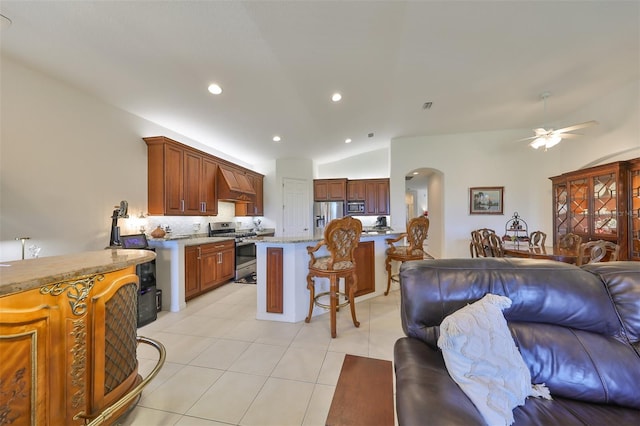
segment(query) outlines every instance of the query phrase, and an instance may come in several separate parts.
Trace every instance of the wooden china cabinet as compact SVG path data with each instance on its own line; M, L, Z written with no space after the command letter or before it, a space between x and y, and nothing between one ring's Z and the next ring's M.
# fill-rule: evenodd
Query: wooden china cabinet
M629 161L630 165L629 171L630 177L630 227L630 259L633 260L640 261L640 158Z
M550 178L553 186L553 241L556 245L560 236L570 232L581 236L583 242L595 240L604 240L614 242L620 246L620 260L628 260L631 254L630 222L634 222L638 229L638 211L635 212L636 219L632 221L629 216L632 191L629 184L635 172L637 176L638 162L634 173L632 165L633 161L621 161L575 171ZM640 178L636 176L636 187Z

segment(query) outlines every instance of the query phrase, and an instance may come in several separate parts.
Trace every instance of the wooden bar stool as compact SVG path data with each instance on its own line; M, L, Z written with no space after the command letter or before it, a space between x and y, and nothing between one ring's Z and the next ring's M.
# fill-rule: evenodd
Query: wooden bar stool
M407 226L407 231L396 238L389 238L385 240L389 247L387 248L386 255L385 265L387 273L387 288L384 294L388 296L392 279L392 261L396 261L403 262L411 260L421 260L425 258L434 258L424 251L423 245L428 235L429 221L428 217L420 216L410 220ZM396 246L395 244L406 237L408 245L404 246Z
M304 322L309 323L311 319L314 305L330 310L331 332L332 339L336 337L336 312L338 308L349 304L354 325L358 328L360 324L356 319L354 294L357 289L356 263L354 257L354 251L359 242L362 231L362 224L358 219L348 216L343 218L333 220L326 226L323 239L314 247L306 247L310 256L309 267L309 272L307 276L307 286L310 292L309 313ZM328 278L330 283L329 291L315 295L315 286L314 277ZM316 258L314 254L325 245L330 255ZM344 278L345 284L345 289L348 288L348 295L339 292L339 278ZM329 304L321 303L318 298L329 295ZM339 295L343 295L347 300L342 303L338 303Z

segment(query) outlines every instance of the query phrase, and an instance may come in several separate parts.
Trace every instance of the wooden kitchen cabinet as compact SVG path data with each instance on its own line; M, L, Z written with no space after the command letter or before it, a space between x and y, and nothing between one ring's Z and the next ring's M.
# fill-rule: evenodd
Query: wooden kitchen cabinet
M264 183L264 177L261 175L254 175L253 178L254 187L256 194L254 202L248 204L248 216L264 216L264 191L263 187Z
M185 247L185 299L188 300L220 286L231 279L235 277L235 242L232 240L227 241L188 246Z
M553 241L555 246L560 236L570 232L581 236L583 242L595 240L604 240L613 242L620 245L620 260L626 260L630 258L630 248L629 219L627 215L632 195L629 189L629 176L630 162L620 161L567 173L550 178L552 182L553 206Z
M166 137L143 138L148 145L148 214L159 215L217 215L216 180L217 163L209 159L201 153Z
M318 179L314 181L314 201L346 201L347 179Z
M389 179L371 179L366 181L365 186L365 215L388 215L390 210Z
M264 201L263 190L263 184L264 176L257 174L253 174L247 173L247 177L249 182L255 191L255 195L249 199L253 200L246 203L235 203L235 216L264 216L264 209L263 205Z
M364 201L365 205L365 209L362 215L388 215L390 211L390 187L388 178L382 178L378 179L356 179L347 181L347 201Z
M218 215L217 183L217 173L218 165L214 160L204 157L202 158L202 166L200 194L200 199L202 204L199 215Z
M347 180L347 201L364 201L366 197L366 184L367 180Z

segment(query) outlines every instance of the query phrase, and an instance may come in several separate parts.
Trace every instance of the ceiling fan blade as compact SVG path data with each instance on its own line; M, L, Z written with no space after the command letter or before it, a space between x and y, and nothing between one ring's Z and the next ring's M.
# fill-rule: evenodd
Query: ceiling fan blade
M517 140L516 141L516 142L520 142L530 140L536 139L540 136L531 136L533 137L528 137Z
M554 131L554 133L563 133L583 128L598 124L598 122L594 120L592 120L587 122L581 123L567 127L560 129Z
M563 133L559 135L562 139L566 139L575 138L583 136L582 134L570 133Z
M542 136L549 133L553 131L552 129L548 130L547 130L543 128L537 128L533 130L536 136L537 137Z

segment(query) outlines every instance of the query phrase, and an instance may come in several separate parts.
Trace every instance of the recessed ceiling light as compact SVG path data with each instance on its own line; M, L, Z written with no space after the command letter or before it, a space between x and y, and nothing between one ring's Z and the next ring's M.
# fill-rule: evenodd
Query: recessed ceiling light
M337 92L333 94L331 98L333 102L338 102L342 99L342 95L339 93Z
M279 142L281 141L281 137L277 135L276 135L271 139L275 142Z
M352 139L348 138L346 140L345 138L345 143L347 144L352 142Z
M208 91L213 94L216 95L218 95L222 93L222 87L215 83L208 85Z
M414 170L413 175L417 175L420 173L416 171L415 172Z

